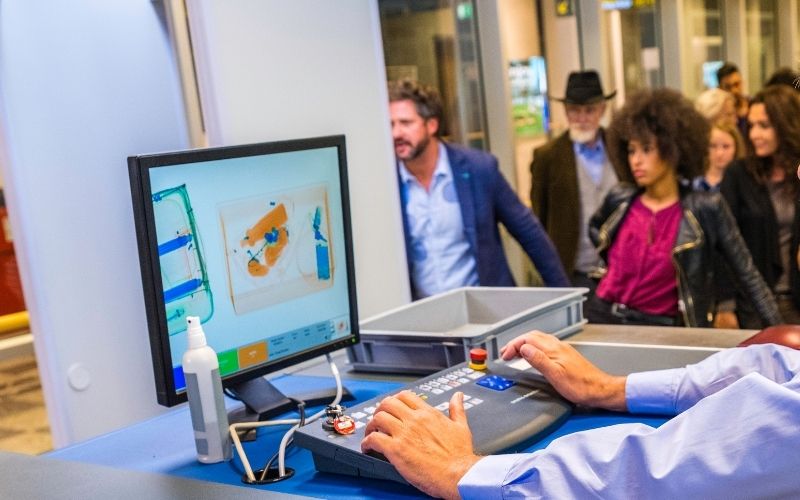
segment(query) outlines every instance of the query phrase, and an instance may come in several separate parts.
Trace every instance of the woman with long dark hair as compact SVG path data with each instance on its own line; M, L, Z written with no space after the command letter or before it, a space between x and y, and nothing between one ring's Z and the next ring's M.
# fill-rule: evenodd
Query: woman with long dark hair
M749 130L746 143L747 155L745 159L734 162L727 170L721 185L721 191L731 209L756 266L775 295L782 315L788 323L800 323L800 275L795 257L797 253L800 230L800 214L797 208L797 200L800 193L800 182L795 174L800 158L800 95L788 86L772 85L764 89L753 97L748 114ZM742 328L762 328L764 324L755 313L746 294L741 291L737 294L736 312Z
M715 279L713 261L716 256L722 255L745 290L755 298L756 308L765 323L774 324L782 322L774 299L763 279L756 269L727 206L718 193L696 192L691 189L690 180L701 173L708 154L709 124L693 107L691 103L677 92L669 89L644 90L631 96L612 121L607 134L608 150L613 160L628 165L627 179L611 191L590 223L590 233L607 265L607 272L598 285L596 296L587 303L586 314L590 322L633 324L707 326L712 322L715 308Z

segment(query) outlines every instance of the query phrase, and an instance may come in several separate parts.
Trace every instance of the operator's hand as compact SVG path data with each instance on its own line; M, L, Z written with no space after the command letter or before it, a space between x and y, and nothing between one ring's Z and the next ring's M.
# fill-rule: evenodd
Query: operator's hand
M570 345L549 334L535 331L517 337L501 348L502 359L510 360L516 357L523 358L544 375L548 381L563 397L577 404L626 412L625 389L626 377L613 376L597 368Z
M452 397L449 404L449 418L410 391L403 391L396 395L388 397L382 401L365 429L365 437L361 444L362 452L374 451L384 455L407 481L425 493L435 497L459 499L457 484L461 478L480 458L473 451L471 434L463 406L463 393L457 391Z

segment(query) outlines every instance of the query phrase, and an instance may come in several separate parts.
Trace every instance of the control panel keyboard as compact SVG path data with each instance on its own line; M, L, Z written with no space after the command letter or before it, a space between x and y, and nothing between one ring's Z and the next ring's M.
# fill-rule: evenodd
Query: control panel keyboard
M557 427L571 412L571 404L560 397L539 375L531 370L519 370L500 363L489 363L485 370L476 370L462 363L421 379L398 390L411 390L444 414L449 413L449 401L454 391L461 391L464 395L464 406L473 438L475 452L482 454L521 451ZM294 443L312 452L316 469L320 471L405 482L392 465L379 455L365 454L360 451L360 443L364 436L364 428L374 414L380 402L386 395L382 395L347 409L344 414L352 419L353 428L344 433L317 421L297 430L294 436Z

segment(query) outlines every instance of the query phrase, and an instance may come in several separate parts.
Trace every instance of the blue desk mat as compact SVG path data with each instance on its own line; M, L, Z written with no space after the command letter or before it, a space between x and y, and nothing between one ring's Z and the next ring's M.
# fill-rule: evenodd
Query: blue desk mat
M316 472L310 451L291 446L286 455L286 466L296 470L293 478L269 485L251 486L240 482L244 469L236 454L231 462L206 465L196 461L194 441L188 407L183 406L132 426L48 453L48 457L110 466L119 468L154 472L263 490L330 499L373 498L389 499L426 498L423 494L411 487L392 482ZM558 429L546 438L532 445L528 452L544 448L557 438L574 432L624 423L642 423L656 427L665 422L666 418L605 412L592 412L574 414ZM251 465L255 469L260 469L271 455L276 452L280 441L289 426L275 426L260 429L256 441L243 444ZM400 388L404 383L346 380L345 384L357 399L352 405ZM277 387L288 394L331 384L331 378L294 375L285 375L271 380ZM311 408L309 415L318 409ZM289 413L285 418L295 418Z

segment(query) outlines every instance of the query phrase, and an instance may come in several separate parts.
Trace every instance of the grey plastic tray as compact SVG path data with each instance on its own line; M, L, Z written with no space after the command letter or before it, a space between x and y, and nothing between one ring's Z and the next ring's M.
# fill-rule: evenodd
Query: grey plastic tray
M465 361L471 348L480 347L487 349L490 359L496 359L500 347L517 335L536 329L562 338L579 330L586 321L583 317L582 303L588 290L584 288L519 288L465 287L424 299L367 319L360 323L361 343L348 348L348 356L354 370L373 372L397 372L415 374L429 374Z

